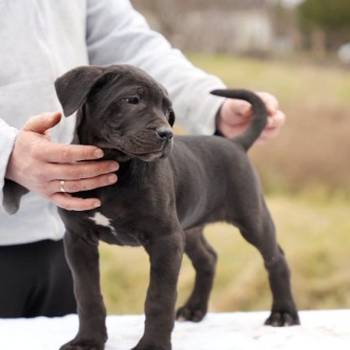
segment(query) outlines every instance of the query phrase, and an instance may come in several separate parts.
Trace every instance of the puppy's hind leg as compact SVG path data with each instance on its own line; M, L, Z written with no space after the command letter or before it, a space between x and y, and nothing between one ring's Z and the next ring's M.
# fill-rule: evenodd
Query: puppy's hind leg
M290 272L283 252L276 241L275 228L269 212L264 200L261 196L254 211L250 207L250 215L243 215L244 219L237 224L243 237L250 243L256 247L262 255L267 273L268 271L269 282L272 293L273 300L271 314L264 324L278 327L296 325L300 324L298 314L292 294L290 280Z
M177 310L176 316L178 320L187 320L195 322L201 321L207 313L208 306L208 302L213 283L217 258L217 254L216 253L206 240L203 234L203 227L198 227L185 232L186 237L185 248L185 252L191 260L196 272L195 283L194 288L189 298L185 304Z

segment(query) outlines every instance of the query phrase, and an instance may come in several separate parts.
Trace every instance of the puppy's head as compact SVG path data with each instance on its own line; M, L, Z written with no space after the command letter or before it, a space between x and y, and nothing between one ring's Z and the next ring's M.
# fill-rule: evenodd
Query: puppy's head
M143 71L135 67L126 65L116 65L107 67L86 66L73 69L56 80L55 84L57 95L62 106L66 117L78 110L76 132L81 143L94 145L107 150L114 150L121 154L124 159L137 158L146 161L151 161L168 155L171 149L173 135L171 127L174 123L175 118L169 98L165 89Z

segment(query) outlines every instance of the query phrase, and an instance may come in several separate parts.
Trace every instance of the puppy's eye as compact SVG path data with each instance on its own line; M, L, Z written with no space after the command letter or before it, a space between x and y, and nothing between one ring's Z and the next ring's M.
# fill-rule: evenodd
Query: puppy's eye
M166 117L168 118L174 113L172 108L169 108L166 112Z
M136 105L140 103L141 99L139 96L131 96L133 97L129 97L124 99L123 100L129 104L133 104Z

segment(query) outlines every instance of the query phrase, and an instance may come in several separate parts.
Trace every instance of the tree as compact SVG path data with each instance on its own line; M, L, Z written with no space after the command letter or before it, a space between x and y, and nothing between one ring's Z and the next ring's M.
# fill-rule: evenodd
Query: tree
M331 49L335 49L342 43L349 39L350 29L350 0L305 0L298 8L299 19L303 30L307 35L316 37L318 41L323 34L325 47ZM314 36L316 32L318 35Z

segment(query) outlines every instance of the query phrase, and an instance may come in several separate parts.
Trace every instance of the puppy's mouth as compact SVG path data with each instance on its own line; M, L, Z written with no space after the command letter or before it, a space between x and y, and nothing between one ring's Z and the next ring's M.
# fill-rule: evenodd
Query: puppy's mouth
M155 149L149 149L145 150L145 149L141 147L137 147L137 149L132 149L132 147L127 147L119 142L118 143L114 142L99 142L95 145L105 150L113 152L117 151L121 156L121 158L129 159L133 158L137 158L143 161L150 162L159 159L166 158L170 154L173 144L172 139L168 141L163 143Z
M171 141L167 141L169 142L164 142L159 150L149 151L136 151L132 152L123 150L121 151L125 153L133 156L134 157L148 162L153 161L157 159L165 158L170 154L172 147L173 142Z
M149 162L158 159L166 158L170 153L172 148L172 142L167 142L162 148L160 151L151 152L143 153L134 153L134 156L144 161L148 161Z

